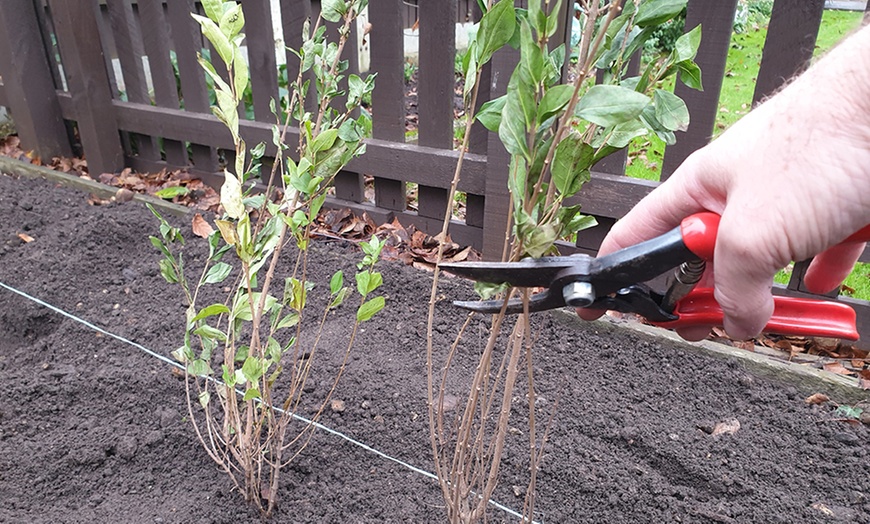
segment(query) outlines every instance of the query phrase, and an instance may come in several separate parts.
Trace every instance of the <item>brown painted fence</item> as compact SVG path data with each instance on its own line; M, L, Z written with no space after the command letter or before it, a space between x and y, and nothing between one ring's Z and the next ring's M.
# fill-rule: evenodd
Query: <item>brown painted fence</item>
M195 9L194 0L8 0L0 11L0 104L11 111L24 146L44 157L84 152L92 173L115 172L128 166L145 171L184 167L216 184L232 143L229 134L211 113L205 77L196 61L196 53L206 47L189 12ZM447 205L447 192L457 158L454 143L454 24L479 15L475 0L370 0L368 16L374 27L368 37L372 70L379 74L372 102L374 131L365 155L353 161L337 180L333 205L349 206L382 222L394 218L429 231L437 230ZM678 134L677 144L666 149L661 177L665 180L690 153L707 143L713 132L737 0L689 0L686 28L703 24L703 37L697 60L704 74L704 92L695 92L678 84L677 93L686 101L693 119L687 131ZM466 195L466 220L453 223L450 234L457 242L473 245L491 257L500 255L509 202L506 183L508 156L497 137L476 125L459 189ZM776 0L753 101L767 97L811 58L825 0ZM295 78L293 54L287 53L284 73L277 67L271 0L242 0L248 26L246 44L251 69L253 118L241 121L241 132L249 144L271 141L270 99L278 97L282 78ZM578 198L585 212L596 215L603 227L581 234L574 249L593 253L609 226L659 183L625 177L625 154L603 161ZM419 29L418 111L419 127L416 143L406 143L405 123L403 30L417 22ZM318 11L318 4L309 0L276 0L286 45L300 46L303 21ZM507 48L496 54L481 85L482 100L502 95L518 56ZM840 297L857 308L861 332L870 340L870 305ZM417 184L417 209L411 211L406 204L408 183ZM565 1L562 28L557 34L567 40L571 14ZM374 199L367 200L363 175L373 176ZM781 293L800 294L800 278L796 278ZM347 53L353 70L358 68L356 53ZM69 122L75 122L76 140L70 141ZM125 89L121 94L116 69L116 64Z

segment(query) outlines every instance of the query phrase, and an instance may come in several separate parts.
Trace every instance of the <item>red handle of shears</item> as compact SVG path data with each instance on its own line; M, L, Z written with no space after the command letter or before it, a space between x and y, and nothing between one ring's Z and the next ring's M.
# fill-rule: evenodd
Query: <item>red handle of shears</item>
M856 313L851 307L843 303L824 300L776 296L774 300L774 312L763 331L787 335L831 337L857 341L859 337L856 326ZM656 325L669 328L683 328L699 326L721 326L724 318L721 308L715 300L712 288L694 289L677 303L674 312L680 319ZM704 212L687 217L681 224L683 240L689 250L705 260L712 260L720 218L716 213ZM870 242L870 224L846 239L841 243Z

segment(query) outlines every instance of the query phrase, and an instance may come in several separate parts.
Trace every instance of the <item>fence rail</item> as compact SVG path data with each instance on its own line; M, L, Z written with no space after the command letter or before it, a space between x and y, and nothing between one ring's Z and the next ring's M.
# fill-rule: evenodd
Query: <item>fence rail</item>
M232 137L210 112L210 92L195 55L210 50L189 12L201 8L192 0L11 0L0 13L0 65L0 105L10 108L24 146L44 157L84 152L92 173L116 172L128 166L144 171L185 168L218 185L224 163L232 163ZM379 75L372 99L373 133L365 155L355 160L338 176L332 204L366 212L377 221L399 220L431 232L439 230L458 153L454 149L454 48L456 23L480 17L476 0L370 0L368 16L373 28L367 38L371 71ZM271 142L271 100L279 98L288 78L295 78L298 70L291 53L276 52L276 30L290 47L300 47L303 21L319 12L319 3L308 0L242 0L248 28L245 44L252 78L250 113L241 115L240 130L248 143ZM704 92L693 91L678 83L675 92L685 100L692 117L690 126L665 153L661 177L665 180L688 155L708 142L713 133L737 0L689 0L686 16L686 30L702 24L703 36L697 59L704 76ZM510 202L506 184L508 156L497 137L475 124L459 188L465 196L465 220L454 220L450 235L460 243L472 245L494 258L501 255ZM810 62L825 0L777 0L774 5L752 102L762 100ZM595 215L603 227L581 233L571 250L594 253L610 225L659 183L625 177L626 155L622 152L597 165L592 179L575 199L587 213ZM416 144L406 140L404 31L417 24L419 45ZM502 95L519 56L509 47L496 53L480 84L482 100ZM558 37L569 46L573 4L563 1ZM859 329L870 340L870 304L850 301L859 313ZM802 292L799 269L784 293ZM409 184L416 184L416 210L407 207ZM346 47L351 70L359 70L354 46ZM71 142L69 128L74 121L78 139ZM373 198L366 198L366 183L372 184Z

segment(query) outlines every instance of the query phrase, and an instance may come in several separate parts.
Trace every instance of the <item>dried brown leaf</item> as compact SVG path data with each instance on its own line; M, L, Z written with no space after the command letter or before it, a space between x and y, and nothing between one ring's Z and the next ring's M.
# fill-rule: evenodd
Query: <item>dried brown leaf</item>
M815 393L805 399L805 403L813 405L817 405L822 404L830 400L828 396L824 394L820 393Z
M715 424L715 425L711 433L712 436L716 436L724 434L732 435L736 433L741 427L740 422L736 419L731 419Z
M842 365L838 362L829 362L831 363L824 364L823 367L826 371L838 374L850 376L855 374L854 372L849 370Z
M204 238L208 238L214 231L210 224L203 218L201 214L198 213L194 215L192 222L192 230L195 235Z

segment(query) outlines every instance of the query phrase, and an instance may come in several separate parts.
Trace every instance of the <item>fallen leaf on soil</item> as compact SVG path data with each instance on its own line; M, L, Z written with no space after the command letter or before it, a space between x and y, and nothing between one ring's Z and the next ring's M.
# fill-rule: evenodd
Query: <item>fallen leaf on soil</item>
M725 434L732 435L736 433L741 427L740 422L736 419L733 419L721 422L720 422L715 425L711 433L712 436L715 436Z
M18 236L21 240L27 243L33 242L35 239L32 237L24 233L19 233Z
M94 194L90 194L87 200L87 204L94 206L105 205L111 203L113 199L104 199Z
M192 230L194 234L202 238L208 238L214 231L214 230L207 221L203 218L201 214L198 213L194 215L192 222Z
M819 511L827 516L833 516L835 515L834 511L833 511L824 504L820 502L818 503L814 503L811 507Z
M133 199L135 195L134 192L126 188L121 188L116 192L114 197L116 201L121 202L127 202Z
M824 394L820 393L815 393L805 399L805 403L815 405L822 404L830 400L828 396Z
M854 374L854 372L846 368L838 362L831 362L823 365L824 370L834 373L844 375L850 376Z

